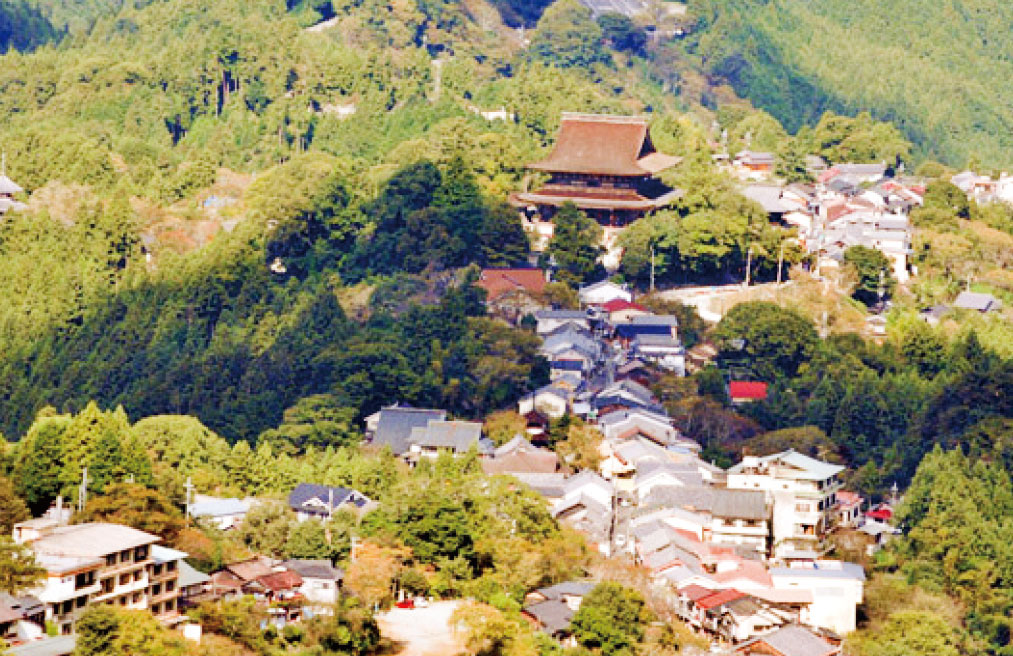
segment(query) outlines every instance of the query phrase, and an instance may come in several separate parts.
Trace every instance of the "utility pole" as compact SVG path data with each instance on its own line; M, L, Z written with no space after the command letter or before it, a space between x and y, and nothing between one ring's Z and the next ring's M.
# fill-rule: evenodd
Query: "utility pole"
M83 512L87 499L87 486L89 481L87 471L87 467L84 467L82 474L82 481L79 487L78 512Z
M747 261L746 268L745 285L747 288L750 284L751 270L751 265L752 245L750 245L747 250Z
M188 476L184 485L185 493L185 517L188 522L191 514L191 507L193 500L193 496L194 487L191 476Z
M650 291L653 293L655 290L655 248L653 244L651 247L651 257L650 280Z

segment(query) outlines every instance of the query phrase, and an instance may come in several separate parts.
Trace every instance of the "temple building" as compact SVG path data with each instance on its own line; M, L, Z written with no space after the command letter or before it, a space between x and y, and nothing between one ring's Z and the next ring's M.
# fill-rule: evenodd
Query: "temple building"
M14 198L15 194L23 193L23 189L6 175L6 157L5 153L0 160L0 216L8 211L22 211L27 209L27 205L18 201Z
M552 218L561 205L571 202L605 227L604 244L608 248L622 228L651 211L670 205L680 196L681 192L664 185L655 175L680 163L680 158L658 152L652 143L646 118L584 114L564 113L554 149L545 160L528 165L530 169L548 174L550 179L538 189L512 194L509 202L523 211L526 228L538 236L536 247L546 245L552 234Z

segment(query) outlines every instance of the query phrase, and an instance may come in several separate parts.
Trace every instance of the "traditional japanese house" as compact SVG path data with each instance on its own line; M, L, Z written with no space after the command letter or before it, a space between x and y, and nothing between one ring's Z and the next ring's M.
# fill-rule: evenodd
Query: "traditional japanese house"
M680 163L680 158L657 152L651 140L647 120L642 117L633 117L564 113L554 149L546 159L529 165L530 169L548 174L550 180L535 190L513 194L509 202L524 211L529 229L533 229L543 240L551 237L551 220L560 207L569 202L575 205L606 228L606 242L614 231L654 210L667 206L676 200L681 193L662 183L656 175Z

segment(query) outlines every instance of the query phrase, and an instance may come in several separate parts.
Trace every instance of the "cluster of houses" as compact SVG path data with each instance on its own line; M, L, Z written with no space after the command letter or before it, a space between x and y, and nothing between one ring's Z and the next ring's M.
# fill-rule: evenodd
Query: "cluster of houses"
M179 626L189 635L185 609L204 602L250 595L267 611L269 623L278 626L328 611L339 599L344 574L328 560L277 560L261 557L229 564L207 575L186 563L187 553L161 545L158 536L123 525L101 522L70 524L70 512L59 503L42 517L14 525L13 540L28 547L46 574L41 583L24 596L0 595L0 632L16 654L69 654L73 650L75 625L87 608L100 603L128 609L149 611L166 626ZM299 521L322 520L346 509L359 513L367 512L376 504L356 490L302 483L292 490L287 503ZM240 525L253 504L250 500L204 498L188 505L189 514L195 520L225 531ZM67 639L46 639L47 629Z
M997 179L987 175L979 174L973 171L967 170L954 175L950 178L950 182L966 194L969 199L979 204L987 204L993 202L1002 202L1013 204L1013 178L1006 172L1001 173Z
M844 252L852 246L863 246L881 251L890 260L893 277L903 283L910 278L911 227L908 215L911 209L922 205L925 189L919 182L890 177L884 164L839 164L820 171L813 184L793 183L785 185L770 181L748 183L741 190L743 195L759 204L768 214L773 222L797 229L799 245L816 257L818 270L840 267Z

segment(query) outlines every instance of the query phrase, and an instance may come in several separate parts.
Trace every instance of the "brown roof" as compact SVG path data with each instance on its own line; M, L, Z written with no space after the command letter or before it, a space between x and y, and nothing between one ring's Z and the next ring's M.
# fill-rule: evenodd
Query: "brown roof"
M555 453L545 450L518 452L492 458L482 459L480 463L483 470L486 474L537 473L555 473L559 467L558 458Z
M561 185L547 185L537 191L513 194L508 199L514 206L541 205L561 206L569 202L582 209L619 209L647 211L669 205L682 195L682 191L677 189L666 193L654 199L645 197L630 189L603 189L599 191L578 188Z
M273 572L257 579L264 587L271 591L275 592L297 588L303 584L303 579L299 574L291 570L285 570L280 572Z
M623 176L643 176L653 174L677 164L679 159L658 153L651 142L647 122L645 118L564 113L554 149L546 159L529 165L533 169L550 172L565 172Z
M225 569L229 571L243 581L251 581L267 575L273 572L272 568L264 561L258 558L248 560L234 563L225 566Z
M540 294L544 289L546 283L544 271L536 268L522 268L502 269L483 269L476 285L486 290L488 299L493 300L507 293L515 291L523 291L533 294Z

